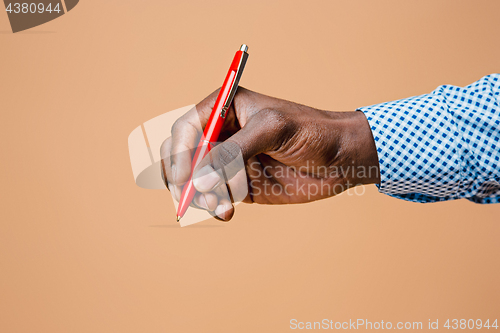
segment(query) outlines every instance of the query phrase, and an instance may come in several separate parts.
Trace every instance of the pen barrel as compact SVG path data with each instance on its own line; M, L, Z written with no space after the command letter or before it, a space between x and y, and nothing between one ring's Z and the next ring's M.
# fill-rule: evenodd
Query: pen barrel
M191 174L189 180L183 187L181 196L177 210L177 216L182 217L191 203L196 193L196 189L194 188L193 181L194 171L199 164L203 159L211 150L211 145L205 141L201 141L196 150L193 160L191 168Z
M199 164L210 151L211 145L217 141L236 91L237 85L248 56L245 45L244 50L237 50L219 93L206 126L199 144L196 150L191 167L191 174L188 182L183 187L178 209L177 217L182 217L191 203L196 193L193 183L193 179L194 171Z
M202 140L207 140L211 142L217 141L225 119L228 110L234 96L231 94L233 86L238 78L237 75L239 67L245 54L243 51L237 51L232 62L219 93L204 131Z

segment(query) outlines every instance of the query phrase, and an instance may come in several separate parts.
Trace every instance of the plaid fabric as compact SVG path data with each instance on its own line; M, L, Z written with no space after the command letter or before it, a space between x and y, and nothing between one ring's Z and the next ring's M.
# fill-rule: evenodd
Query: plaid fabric
M500 74L491 74L464 88L448 85L440 86L430 94L359 108L367 116L376 144L380 166L381 182L378 186L380 192L399 198L416 202L433 202L464 198L477 203L500 203Z

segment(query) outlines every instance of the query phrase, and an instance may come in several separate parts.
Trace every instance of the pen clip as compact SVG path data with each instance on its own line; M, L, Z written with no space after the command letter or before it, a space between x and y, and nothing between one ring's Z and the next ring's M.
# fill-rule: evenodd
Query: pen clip
M230 91L226 100L226 101L223 106L220 114L221 118L225 118L227 110L228 110L236 93L237 88L248 57L248 53L246 51L246 44L244 50L242 45L242 55L236 72L235 77L231 85Z

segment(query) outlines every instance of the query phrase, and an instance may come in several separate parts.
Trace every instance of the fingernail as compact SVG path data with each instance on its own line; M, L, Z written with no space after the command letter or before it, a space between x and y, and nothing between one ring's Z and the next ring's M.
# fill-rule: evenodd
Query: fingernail
M224 205L218 205L214 211L217 216L224 220L225 220L225 218L226 212L230 209Z
M201 192L206 192L211 190L218 185L221 179L220 178L213 168L207 165L196 172L193 180L193 184L196 189Z
M202 194L201 199L202 197L203 208L207 209L208 211L209 209L208 204L206 199L205 194Z
M204 194L203 194L198 197L194 197L196 198L196 202L195 202L199 207L204 209L209 210L208 204Z

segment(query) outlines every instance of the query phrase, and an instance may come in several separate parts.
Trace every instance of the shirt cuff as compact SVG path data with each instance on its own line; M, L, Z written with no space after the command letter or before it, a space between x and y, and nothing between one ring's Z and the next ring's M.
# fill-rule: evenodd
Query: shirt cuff
M375 142L379 161L381 182L377 185L380 192L398 198L415 202L433 202L457 199L461 190L461 174L466 168L458 147L461 137L446 111L444 103L439 96L432 94L426 94L409 98L364 107L357 109L364 113L370 125Z

